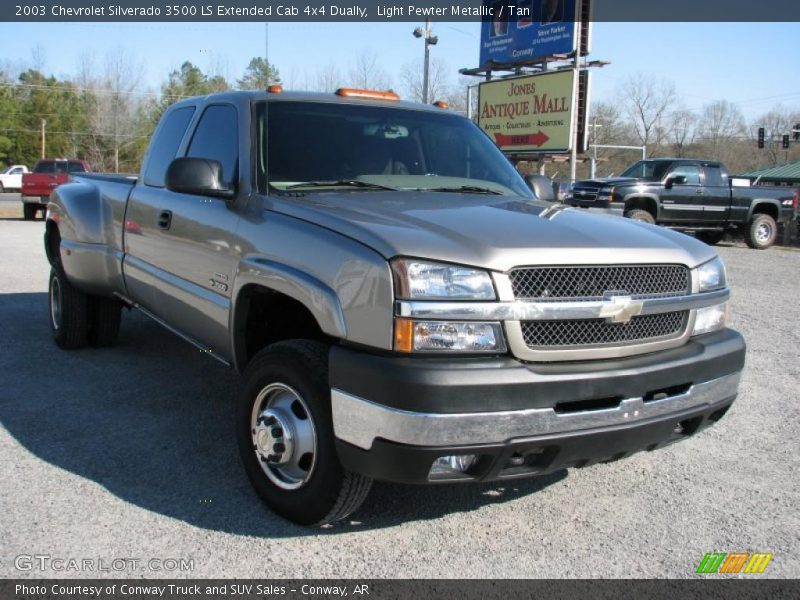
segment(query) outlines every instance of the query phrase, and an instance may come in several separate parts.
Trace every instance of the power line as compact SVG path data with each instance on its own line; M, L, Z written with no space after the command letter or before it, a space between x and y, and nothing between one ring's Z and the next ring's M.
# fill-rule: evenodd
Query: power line
M95 88L83 86L79 86L69 83L59 83L54 86L36 84L32 84L9 82L0 82L0 87L46 90L57 92L74 91L79 91L110 94L131 95L150 96L172 98L188 98L193 96L185 95L160 93L160 92L128 90L115 90L104 88Z
M115 133L97 133L74 131L53 131L49 129L47 131L48 135L53 134L59 134L79 136L100 137L113 137L120 138L143 139L148 138L152 136L146 135L114 134ZM0 128L0 131L5 132L34 133L39 134L41 130L37 129L5 128Z

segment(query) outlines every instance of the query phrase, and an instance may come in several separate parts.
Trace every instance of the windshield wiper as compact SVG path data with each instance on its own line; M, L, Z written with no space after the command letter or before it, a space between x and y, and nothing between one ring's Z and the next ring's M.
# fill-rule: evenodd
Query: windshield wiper
M503 195L503 193L492 189L478 186L466 185L461 186L444 187L430 188L418 188L418 191L433 192L450 192L463 193L480 194L499 195Z
M379 190L396 191L395 188L372 183L356 179L342 179L344 180L326 181L312 181L290 185L285 188L287 190L310 187L329 187L333 188L340 187L351 187L368 190Z

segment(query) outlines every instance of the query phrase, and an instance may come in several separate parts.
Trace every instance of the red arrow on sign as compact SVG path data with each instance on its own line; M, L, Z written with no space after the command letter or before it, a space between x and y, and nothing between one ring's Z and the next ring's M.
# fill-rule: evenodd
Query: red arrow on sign
M540 147L546 143L550 138L543 132L540 129L536 134L513 135L509 135L498 133L494 134L497 145L502 147L509 146L535 146Z

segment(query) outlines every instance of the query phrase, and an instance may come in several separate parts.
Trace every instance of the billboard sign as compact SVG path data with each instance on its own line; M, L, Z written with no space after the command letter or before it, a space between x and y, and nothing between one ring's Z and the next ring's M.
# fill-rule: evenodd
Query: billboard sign
M578 0L484 0L483 18L481 26L480 67L489 67L529 62L557 54L569 54L575 51L577 42L576 31L576 21L580 21L581 15L576 16Z
M495 142L502 151L508 154L557 153L570 151L575 139L573 128L573 98L577 85L577 74L575 70L567 70L529 76L495 80L479 84L479 101L478 124Z

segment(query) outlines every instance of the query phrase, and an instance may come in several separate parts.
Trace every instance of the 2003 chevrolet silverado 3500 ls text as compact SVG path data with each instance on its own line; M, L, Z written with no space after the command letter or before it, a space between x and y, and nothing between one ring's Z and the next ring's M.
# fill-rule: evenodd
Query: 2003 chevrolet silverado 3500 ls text
M393 94L342 89L333 94L238 92L182 100L165 111L137 177L79 174L53 192L48 206L45 247L52 268L49 291L51 329L60 348L111 345L118 333L121 306L136 308L244 375L235 422L243 466L259 495L276 513L301 524L325 523L346 517L362 503L373 479L412 483L503 480L613 460L682 440L719 420L735 400L746 351L741 335L726 327L727 284L724 266L712 248L685 235L646 224L569 208L537 204L511 164L473 122L439 107L400 102Z

